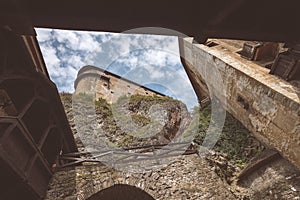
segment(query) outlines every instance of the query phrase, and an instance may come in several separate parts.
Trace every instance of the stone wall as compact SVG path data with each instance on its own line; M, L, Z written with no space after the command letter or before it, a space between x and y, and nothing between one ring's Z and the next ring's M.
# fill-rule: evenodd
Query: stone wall
M211 47L199 44L193 44L192 38L180 39L180 50L186 70L195 88L199 88L196 92L198 96L203 96L203 93L209 88L210 95L214 95L220 99L224 98L224 105L226 109L257 137L267 145L276 148L287 159L300 168L300 92L300 88L293 84L269 74L269 70L243 58L237 53L240 49L236 48L221 40L214 40L218 45Z
M108 103L112 103L116 101L119 97L124 95L129 96L135 94L139 94L149 96L151 96L155 94L160 96L164 96L164 95L126 79L114 74L96 67L90 66L84 66L78 73L77 78L75 81L75 87L76 93L87 93L96 94L96 99L101 98L99 97L106 99Z
M300 172L297 168L292 165L285 159L281 157L277 158L269 161L266 165L262 166L244 178L239 180L239 186L242 188L247 188L248 196L250 196L250 199L265 199L263 200L270 199L270 200L277 199L289 199L300 200Z
M162 168L142 173L125 173L117 171L109 166L99 165L88 165L86 161L82 166L78 166L70 168L58 168L51 181L46 199L68 199L86 199L100 191L116 184L126 184L138 187L148 193L156 199L208 199L211 197L222 199L235 199L229 190L226 183L216 174L214 170L206 160L194 154L187 156L179 156L170 158L172 162ZM153 99L153 102L133 96L132 105L135 111L141 115L144 112L138 108L135 104L139 104L146 112L152 103L156 104L160 101L161 109L165 107L170 115L170 126L166 130L167 135L172 133L172 126L176 126L176 120L184 124L184 120L178 118L185 118L185 115L188 115L187 110L179 109L181 103L175 100L168 99L168 97L148 97L147 100ZM66 112L76 139L78 134L74 125L74 117L71 111L72 107L72 95L64 94L62 97L62 101L65 107ZM97 140L96 136L84 132L87 140L91 143ZM116 131L111 131L106 134L114 134L114 138L118 136ZM99 108L99 112L107 109L103 106ZM81 107L78 111L83 112L87 108ZM138 146L128 140L132 146ZM149 141L153 144L156 140ZM103 129L106 125L102 124ZM76 140L80 146L79 140ZM115 125L110 122L112 126ZM86 116L86 119L90 122Z
M208 163L202 158L195 155L188 156L181 156L174 158L173 162L162 168L143 173L127 173L115 170L107 166L93 165L86 165L63 169L55 173L51 181L47 195L46 200L62 200L85 199L101 190L117 184L126 184L138 187L146 192L158 200L172 199L176 200L181 199L208 199L212 198L217 199L236 199L229 189L215 173Z

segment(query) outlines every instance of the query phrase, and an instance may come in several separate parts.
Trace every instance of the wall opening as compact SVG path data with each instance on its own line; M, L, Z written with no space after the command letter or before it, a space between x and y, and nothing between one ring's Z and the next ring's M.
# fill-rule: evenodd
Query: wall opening
M117 184L115 185L114 185L105 189L101 190L87 199L88 200L114 200L118 199L127 200L154 200L154 198L149 194L143 190L134 186L123 184Z
M237 101L245 110L248 110L249 108L249 104L244 98L239 95L238 94Z

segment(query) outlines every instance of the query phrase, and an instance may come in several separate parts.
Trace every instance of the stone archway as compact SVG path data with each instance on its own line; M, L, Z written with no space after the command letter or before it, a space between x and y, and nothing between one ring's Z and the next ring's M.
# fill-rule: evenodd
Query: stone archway
M154 198L149 194L143 190L134 186L129 185L125 184L116 184L112 186L101 190L87 199L88 200L120 200L118 199L127 200L154 200Z

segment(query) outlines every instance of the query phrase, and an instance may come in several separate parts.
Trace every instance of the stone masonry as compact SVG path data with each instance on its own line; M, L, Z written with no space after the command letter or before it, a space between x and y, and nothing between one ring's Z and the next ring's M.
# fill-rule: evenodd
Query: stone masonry
M208 90L206 86L210 89L209 94L214 94L217 98L225 100L222 102L228 111L237 119L261 141L270 147L276 148L284 157L300 168L300 91L299 82L288 82L268 73L270 70L261 66L254 62L242 58L238 53L241 50L238 45L232 45L233 41L223 40L214 40L215 45L210 47L200 44L194 44L192 38L180 39L180 45L181 55L184 59L183 61L186 71L189 75L194 86L197 87L196 92L201 101L201 95L206 92L208 97Z
M62 200L85 199L101 190L116 184L128 184L142 189L158 200L172 199L176 200L181 199L236 199L227 186L216 174L206 161L196 155L191 155L189 156L181 156L177 157L169 164L165 167L150 172L130 174L115 170L106 166L87 165L64 169L55 173L49 186L49 190L47 194L46 200L52 200L56 199Z
M117 75L93 66L83 66L79 71L74 85L76 94L82 93L86 93L95 94L96 99L101 98L99 97L106 99L108 103L112 103L116 101L120 96L125 95L129 96L134 94L138 94L147 96L151 96L155 94L161 96L165 96L158 92L152 90L146 87L140 85L127 79L121 77Z

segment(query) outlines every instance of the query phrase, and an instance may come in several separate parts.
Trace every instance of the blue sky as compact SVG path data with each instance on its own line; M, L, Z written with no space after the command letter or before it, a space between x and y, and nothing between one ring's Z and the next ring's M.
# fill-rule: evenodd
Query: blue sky
M74 92L74 81L80 68L86 65L92 65L106 70L133 81L139 84L173 97L182 101L191 109L197 104L197 99L189 80L180 61L178 42L177 37L173 36L146 35L136 34L122 34L102 32L73 31L69 30L47 29L36 28L37 36L46 65L52 81L55 82L60 92Z

